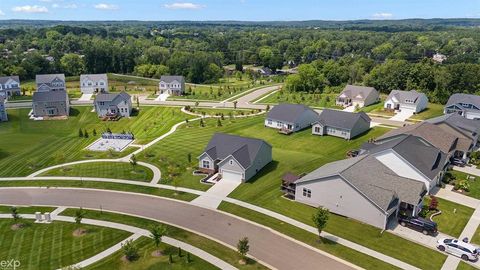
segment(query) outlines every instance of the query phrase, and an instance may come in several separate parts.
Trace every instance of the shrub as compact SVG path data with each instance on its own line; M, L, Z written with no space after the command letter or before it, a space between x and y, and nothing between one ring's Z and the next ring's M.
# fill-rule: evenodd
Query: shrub
M122 244L122 248L125 256L127 260L132 261L134 261L138 259L139 257L138 251L138 247L136 246L135 245L132 240L129 240Z
M462 190L466 192L468 192L470 187L470 183L466 180L459 180L461 181L457 181L454 187L455 190Z

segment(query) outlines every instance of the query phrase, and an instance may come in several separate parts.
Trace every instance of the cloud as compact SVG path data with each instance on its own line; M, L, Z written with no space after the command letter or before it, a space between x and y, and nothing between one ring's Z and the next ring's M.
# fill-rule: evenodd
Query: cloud
M52 4L52 7L55 8L71 9L75 9L79 7L76 4L72 3L70 4L61 5L59 4Z
M119 6L112 4L99 3L93 6L97 9L104 10L115 10L119 9Z
M373 18L378 19L385 19L392 18L393 16L393 14L391 13L384 12L381 12L373 14Z
M32 5L27 5L23 6L16 6L11 9L15 12L32 13L48 13L48 9L44 6Z
M203 5L191 3L183 2L176 2L178 3L165 4L164 7L168 9L191 9L189 10L197 9L201 9L207 6Z
M0 16L4 16L5 14L1 9L0 12Z

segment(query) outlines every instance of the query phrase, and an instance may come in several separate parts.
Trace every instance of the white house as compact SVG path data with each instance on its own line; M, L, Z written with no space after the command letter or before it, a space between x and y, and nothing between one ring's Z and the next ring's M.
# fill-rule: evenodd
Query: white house
M185 80L183 76L169 76L163 75L165 76L161 76L160 80L159 85L160 94L164 94L164 93L177 96L182 95L185 93Z
M422 111L427 108L428 104L428 100L427 96L423 93L418 92L415 90L408 91L396 90L392 90L386 100L384 104L385 109L397 112L404 111L409 111L414 113L418 113Z
M80 77L80 84L81 92L84 94L103 93L107 93L108 91L108 81L107 74L82 74Z
M4 121L8 121L8 118L5 106L5 98L2 96L0 96L0 122Z
M311 127L313 123L317 122L318 118L318 114L313 110L307 106L300 104L291 104L284 103L275 106L269 111L265 120L265 126L268 127L286 131L289 132L295 132L307 128Z
M12 96L20 95L21 94L20 85L20 81L18 76L8 76L4 77L0 77L0 96L5 97L3 98L7 99Z
M444 114L458 114L468 119L476 120L480 119L480 96L460 93L455 94L451 95L444 109Z

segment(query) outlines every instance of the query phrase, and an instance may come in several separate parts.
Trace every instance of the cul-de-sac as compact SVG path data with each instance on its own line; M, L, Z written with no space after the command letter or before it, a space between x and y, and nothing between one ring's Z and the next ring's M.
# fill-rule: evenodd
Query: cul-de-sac
M108 2L44 0L19 1L3 0L0 4L0 270L35 269L122 269L126 270L155 269L278 269L282 270L339 269L467 270L480 268L480 22L478 1L398 1L360 0L320 1L299 0L295 3L280 1L112 1Z

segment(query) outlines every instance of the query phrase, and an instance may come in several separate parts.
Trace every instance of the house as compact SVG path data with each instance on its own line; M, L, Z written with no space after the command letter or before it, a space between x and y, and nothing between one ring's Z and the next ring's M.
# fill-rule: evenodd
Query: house
M170 95L179 96L184 94L185 92L185 80L183 76L171 76L163 75L165 76L161 76L159 84L160 95L166 93Z
M55 90L57 91L45 91L47 92L38 91L34 92L32 104L33 108L33 117L47 117L64 116L68 116L70 108L69 99L66 91Z
M362 86L347 85L340 94L336 97L336 105L346 107L352 106L362 108L370 105L375 103L379 101L379 92L375 88Z
M419 212L423 204L423 197L426 193L426 189L423 183L400 176L376 158L367 154L353 158L329 163L295 181L295 201L315 207L325 207L334 213L361 221L381 229L386 229L390 223L395 223L399 212L414 216Z
M312 134L321 136L328 135L343 138L348 140L353 138L369 130L370 126L371 119L366 113L362 112L354 113L336 110L325 109L319 114L317 122L314 123L312 127Z
M21 95L20 83L19 76L6 76L4 77L0 77L0 96L6 97L4 98L7 99L12 96Z
M7 111L6 110L5 105L6 99L2 96L0 96L0 122L7 121L8 121Z
M443 54L437 53L435 53L432 57L433 61L434 61L441 64L442 63L447 60L447 56Z
M274 74L274 72L268 67L263 67L260 69L259 70L260 75L265 76L270 76Z
M66 91L65 77L64 74L44 74L40 75L36 75L36 87L38 92L57 91Z
M211 175L217 173L221 175L223 180L239 182L246 182L258 173L261 169L272 161L272 146L263 140L219 133L216 133L205 148L203 153L198 157L199 163L199 170Z
M414 90L408 91L396 90L392 90L386 100L384 104L384 109L397 112L402 111L409 111L414 113L418 113L422 111L427 108L428 104L428 99L424 93L421 93Z
M109 92L108 91L108 81L107 74L82 74L80 77L80 84L81 92L84 94L105 93Z
M294 132L310 127L314 123L318 120L318 114L312 109L307 106L299 104L290 104L284 103L275 106L269 111L265 120L265 126L268 127L278 129L287 133Z
M403 177L415 180L425 184L427 192L431 190L440 183L448 164L447 154L438 149L422 138L411 135L406 136L373 143L365 143L362 147L362 154L367 154L373 156L397 175Z
M94 107L96 112L99 117L108 117L112 118L123 117L130 117L132 109L131 95L123 91L117 94L109 93L100 93L96 95L94 102Z
M455 94L451 95L444 109L444 114L458 114L468 119L473 119L475 120L480 119L480 96L460 93Z

